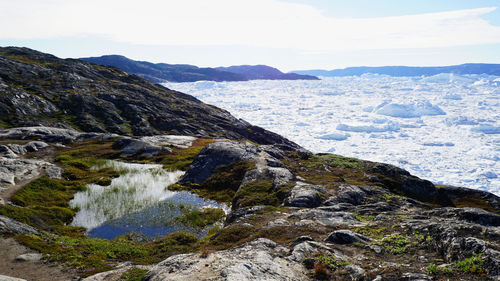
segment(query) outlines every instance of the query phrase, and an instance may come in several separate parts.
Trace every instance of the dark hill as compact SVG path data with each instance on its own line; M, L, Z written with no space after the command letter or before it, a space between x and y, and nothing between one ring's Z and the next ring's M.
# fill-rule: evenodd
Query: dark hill
M116 67L130 74L135 74L156 83L160 83L168 81L175 82L191 82L204 80L209 81L243 81L259 79L286 80L295 80L300 79L313 80L317 80L317 77L307 75L291 74L286 74L272 67L262 65L256 66L234 66L226 68L222 67L216 68L200 68L196 66L184 64L174 64L158 63L156 64L144 61L135 61L119 55L108 55L99 57L80 58L80 60L106 66L111 66Z
M275 68L264 65L257 65L253 66L249 65L241 65L239 66L221 67L217 67L216 69L227 72L229 72L245 76L249 80L267 79L272 80L319 80L317 77L309 75L304 75L293 73L284 73Z
M235 118L228 112L217 107L205 104L190 95L171 90L135 75L130 75L115 68L102 66L74 59L63 59L26 48L8 47L0 49L0 127L10 127L40 125L63 127L70 127L87 132L109 132L124 135L176 134L221 137L232 139L248 139L261 144L279 143L295 146L297 145L278 135Z
M81 60L107 66L114 66L130 74L135 74L148 79L153 82L158 83L167 81L178 82L190 82L203 80L216 81L243 81L247 80L244 76L229 72L222 71L212 68L200 68L196 66L184 64L170 64L160 63L156 64L144 61L137 61L129 59L123 56L115 55L108 55L99 57L79 58Z
M424 75L426 76L435 75L440 73L469 74L484 74L500 76L500 64L468 63L470 64L465 64L449 66L431 67L420 67L398 66L367 67L350 67L342 69L326 70L311 70L293 71L293 73L323 76L358 76L367 73L383 74L393 76L420 76Z

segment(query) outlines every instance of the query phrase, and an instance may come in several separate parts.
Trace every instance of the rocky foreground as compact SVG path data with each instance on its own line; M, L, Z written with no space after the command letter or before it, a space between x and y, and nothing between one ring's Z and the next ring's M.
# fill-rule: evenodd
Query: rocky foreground
M437 186L394 166L330 154L313 154L283 137L235 118L225 111L203 103L188 95L173 91L121 71L76 60L64 60L25 48L0 48L0 141L0 246L0 280L157 280L500 280L500 198L491 193L459 187ZM85 191L89 183L107 187L120 173L108 168L95 168L100 161L109 159L129 162L162 164L165 169L185 171L184 177L169 190L186 191L232 206L224 218L202 212L191 213L190 220L206 230L207 236L197 237L192 233L178 232L154 239L130 233L111 240L88 238L86 229L70 225L77 211L68 204L76 192Z
M205 241L202 247L187 249L177 254L164 253L165 260L151 266L138 265L134 261L123 264L128 258L108 258L109 270L83 280L118 280L132 270L142 270L142 280L440 280L498 280L500 273L500 198L487 192L448 186L436 186L391 165L370 162L328 154L315 155L302 149L284 151L277 145L263 145L219 139L203 144L190 164L184 177L173 189L191 191L206 197L229 203L233 206L224 222L224 226ZM16 185L19 180L26 182L43 175L55 178L68 177L68 167L53 159L71 147L109 143L111 154L103 158L157 160L160 155L172 155L192 148L196 139L165 136L135 138L101 133L84 133L66 129L42 127L26 127L0 131L2 161L11 163L0 168L1 185L5 191ZM0 215L0 232L33 246L28 237L44 240L50 245L46 232L62 235L55 228L32 218L21 222ZM33 247L45 254L42 260L54 262L53 253L45 253L37 246ZM4 198L6 206L18 206L19 201ZM32 207L25 203L24 210ZM230 196L225 200L221 193Z

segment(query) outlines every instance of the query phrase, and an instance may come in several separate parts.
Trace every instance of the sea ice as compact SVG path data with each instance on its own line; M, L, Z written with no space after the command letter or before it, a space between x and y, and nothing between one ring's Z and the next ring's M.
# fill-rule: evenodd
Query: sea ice
M237 117L280 134L314 152L335 152L342 155L397 165L420 177L436 182L480 189L486 186L489 191L500 195L500 177L495 178L480 176L488 171L500 171L500 138L500 113L499 90L500 78L496 76L440 74L428 77L392 77L384 75L364 75L360 77L331 77L316 81L281 81L261 80L237 82L166 83L167 87L193 95L204 102L226 109ZM348 134L351 136L342 141L337 140Z

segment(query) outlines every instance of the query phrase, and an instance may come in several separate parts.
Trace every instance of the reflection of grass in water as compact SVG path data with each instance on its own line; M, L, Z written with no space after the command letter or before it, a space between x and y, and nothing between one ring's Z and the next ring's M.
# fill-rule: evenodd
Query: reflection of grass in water
M92 169L110 168L121 173L120 177L113 179L110 186L102 186L94 184L90 184L85 192L78 192L70 203L72 207L80 209L73 221L73 225L86 227L90 229L95 227L106 221L115 219L121 217L126 214L137 212L147 207L156 204L161 200L173 196L173 192L166 190L167 186L174 183L182 176L184 172L180 171L171 172L164 170L161 165L147 164L132 164L115 161L99 161Z

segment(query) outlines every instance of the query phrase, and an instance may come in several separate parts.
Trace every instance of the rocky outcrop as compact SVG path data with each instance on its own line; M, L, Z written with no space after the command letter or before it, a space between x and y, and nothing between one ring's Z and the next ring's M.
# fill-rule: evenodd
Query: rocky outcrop
M25 224L19 222L10 218L4 217L5 216L0 216L0 233L10 233L15 235L22 234L38 234L38 231L34 228Z
M244 143L223 141L224 142L217 142L207 145L197 156L180 182L190 182L200 184L211 176L215 168L216 168L222 165L227 165L235 162L244 161L254 161L258 156L258 147L248 142L242 142Z
M300 262L295 262L285 257L287 249L282 247L270 240L261 238L229 250L215 252L209 255L205 258L199 256L199 254L188 254L173 256L160 263L148 272L143 280L148 281L171 280L226 280L231 281L260 280L304 280L308 279Z
M51 163L42 160L28 159L12 159L0 157L0 190L5 187L10 185L14 185L20 182L32 179L44 174L54 178L61 178L62 169L58 167Z

